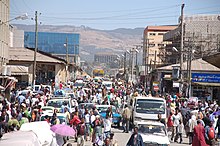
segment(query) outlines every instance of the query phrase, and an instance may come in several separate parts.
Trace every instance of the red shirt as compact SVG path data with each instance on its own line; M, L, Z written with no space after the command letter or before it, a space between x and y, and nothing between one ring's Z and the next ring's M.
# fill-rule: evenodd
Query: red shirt
M77 124L81 123L81 121L78 116L75 115L71 121L70 119L70 124L73 125L71 124L75 125L79 125Z

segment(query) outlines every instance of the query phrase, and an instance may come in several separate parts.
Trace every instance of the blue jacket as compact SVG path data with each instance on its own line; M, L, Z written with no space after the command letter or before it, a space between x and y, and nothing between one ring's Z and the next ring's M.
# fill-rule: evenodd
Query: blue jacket
M126 146L144 146L143 140L141 135L139 133L137 136L137 143L138 144L134 145L134 138L135 134L132 134Z

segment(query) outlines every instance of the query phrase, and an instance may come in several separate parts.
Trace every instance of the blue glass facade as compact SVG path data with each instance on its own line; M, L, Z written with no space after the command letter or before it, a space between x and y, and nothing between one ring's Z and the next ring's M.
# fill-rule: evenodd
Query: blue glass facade
M72 54L79 55L79 34L71 33L63 33L45 32L38 32L38 49L45 52L53 54L66 54L66 48L64 45L66 42L66 38L68 38L68 54ZM24 32L24 46L30 48L35 48L35 32Z

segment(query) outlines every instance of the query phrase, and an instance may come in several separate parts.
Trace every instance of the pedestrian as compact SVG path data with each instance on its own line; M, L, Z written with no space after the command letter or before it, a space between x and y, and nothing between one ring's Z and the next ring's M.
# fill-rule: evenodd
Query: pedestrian
M217 136L216 136L218 140L220 137L220 116L219 114L218 118L215 129L217 129L218 133L217 131Z
M211 145L209 146L214 146L215 144L215 131L213 125L213 124L211 121L205 128L205 136L206 144Z
M114 133L112 131L110 134L110 146L118 146L118 144L117 140L114 139Z
M125 108L122 115L123 121L123 130L125 131L122 131L128 133L129 131L130 120L131 112L127 105L125 105Z
M184 131L184 126L181 120L179 120L178 131L178 138L180 138L180 142L178 143L182 143L182 135Z
M78 116L78 112L74 112L73 118L70 120L70 125L72 125L74 130L76 131L75 137L75 141L77 141L77 126L80 122L81 124L81 121Z
M138 128L136 125L134 128L134 132L131 136L129 140L126 145L127 146L144 146L143 139L141 135L141 134L138 133Z
M96 115L96 118L94 122L93 121L94 129L93 127L94 131L93 129L93 135L92 142L95 143L98 141L102 140L102 129L101 125L102 127L102 122L99 115Z
M171 112L170 112L167 122L168 131L171 131L172 133L173 129L173 122L172 117L173 113Z
M83 117L81 120L81 123L77 125L77 132L78 130L77 135L77 146L85 146L85 137L86 133L85 130L86 132L86 127L85 122Z
M196 127L195 125L193 132L194 130L194 135L192 143L192 146L208 146L206 143L205 138L204 134L205 136L205 130L201 123L202 122L198 120L197 123Z
M105 116L107 117L103 120L104 128L104 139L107 137L109 137L111 132L111 124L112 124L108 115Z
M90 138L90 130L91 120L91 116L87 108L85 110L85 116L84 114L85 120L85 124L86 128L85 139L87 142L88 138L89 136Z
M171 140L172 142L174 137L174 142L177 142L178 135L177 132L177 128L179 124L179 120L181 120L181 118L179 114L178 115L179 112L177 108L174 115L172 115L173 124L173 128L172 131L173 129L171 137Z
M189 125L189 130L188 134L189 140L189 144L191 145L193 141L193 139L194 135L193 137L194 132L194 128L197 124L196 120L196 116L194 115L192 115L190 120L189 120L187 124ZM201 122L200 123L201 125Z

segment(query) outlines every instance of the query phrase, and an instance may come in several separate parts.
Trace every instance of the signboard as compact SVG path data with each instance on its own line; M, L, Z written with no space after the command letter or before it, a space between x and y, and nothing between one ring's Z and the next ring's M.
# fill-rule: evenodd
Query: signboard
M180 87L180 83L176 82L173 82L173 87L179 88Z
M215 74L201 73L192 73L192 82L199 82L214 83L220 83L220 74Z
M159 91L159 87L158 86L154 86L154 91Z

